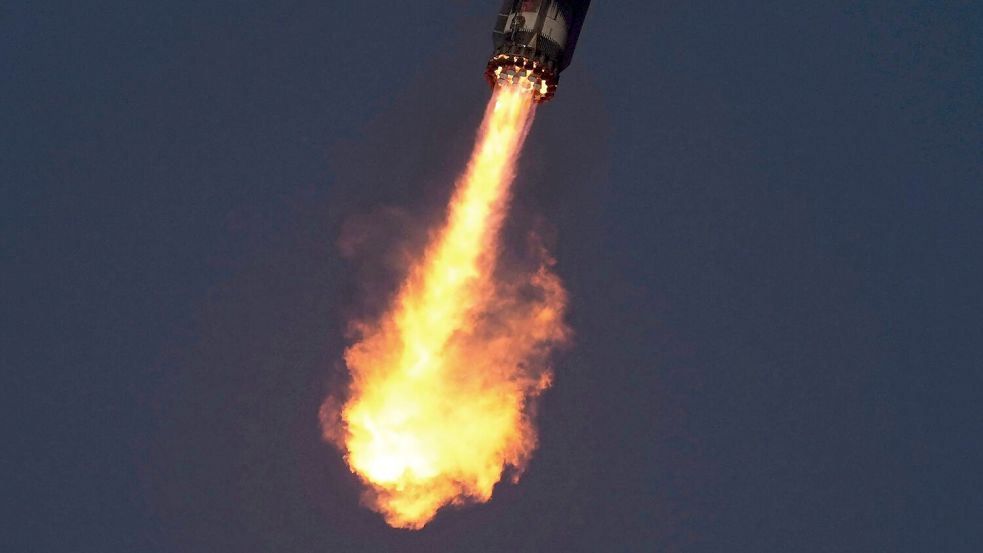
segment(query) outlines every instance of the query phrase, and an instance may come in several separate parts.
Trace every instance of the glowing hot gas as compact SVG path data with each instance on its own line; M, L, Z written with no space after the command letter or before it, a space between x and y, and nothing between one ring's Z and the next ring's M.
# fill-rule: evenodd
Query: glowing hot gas
M568 340L569 331L563 321L567 294L552 269L553 261L542 251L538 267L516 276L497 269L500 230L506 214L516 161L534 114L533 94L519 87L497 87L486 111L468 167L457 183L443 223L419 259L413 263L387 311L375 321L354 323L357 339L344 353L351 380L345 397L328 397L319 413L325 438L340 447L350 468L366 485L365 504L382 514L390 526L413 529L423 528L442 506L488 501L506 470L517 482L538 441L532 418L535 398L551 384L550 350Z

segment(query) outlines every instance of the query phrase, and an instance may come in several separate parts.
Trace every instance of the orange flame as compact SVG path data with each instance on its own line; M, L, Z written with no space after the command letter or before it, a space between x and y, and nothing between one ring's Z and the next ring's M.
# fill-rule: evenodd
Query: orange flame
M351 376L349 395L340 408L330 397L320 409L324 436L342 449L349 467L368 486L364 500L394 527L418 529L428 523L442 506L488 501L507 466L511 468L516 482L536 446L537 437L531 418L534 398L551 384L548 356L552 347L566 340L569 331L562 320L567 294L551 269L552 261L543 251L538 271L511 279L495 274L500 229L505 215L517 158L533 117L532 95L515 87L497 88L488 106L471 160L451 199L445 224L409 272L390 309L377 321L355 325L361 339L346 350L345 360Z

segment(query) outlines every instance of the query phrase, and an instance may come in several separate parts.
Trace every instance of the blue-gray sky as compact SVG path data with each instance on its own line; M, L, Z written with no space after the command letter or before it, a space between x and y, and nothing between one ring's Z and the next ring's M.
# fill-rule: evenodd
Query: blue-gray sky
M350 224L374 227L373 244L417 240L438 214L466 157L489 92L482 78L497 1L297 2L54 2L0 7L2 223L5 389L15 394L6 419L3 549L50 552L699 552L979 551L979 463L981 167L981 10L970 2L769 2L746 6L701 2L595 1L555 100L539 110L517 181L511 230L544 229L571 293L575 346L557 359L556 382L540 408L541 446L520 486L502 485L491 504L446 512L420 533L396 532L358 504L358 488L336 452L319 440L315 411L338 371L346 318L362 308L360 278L384 283L382 266L342 258L337 244Z

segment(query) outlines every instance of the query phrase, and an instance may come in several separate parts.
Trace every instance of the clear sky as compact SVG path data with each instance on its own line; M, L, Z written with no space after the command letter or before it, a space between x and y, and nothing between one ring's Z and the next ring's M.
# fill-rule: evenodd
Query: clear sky
M386 552L521 553L979 551L981 273L983 223L981 9L972 2L669 2L596 0L554 101L540 108L517 179L510 234L539 227L548 238L570 294L575 345L556 360L556 383L540 407L541 446L519 486L501 486L491 504L446 512L420 533L396 532L358 504L359 487L317 431L316 408L338 377L346 319L384 297L387 257L346 259L346 231L367 228L371 252L419 240L438 217L467 156L489 92L482 78L498 1L342 2L94 2L9 3L0 9L0 170L3 282L5 407L3 550L23 552Z

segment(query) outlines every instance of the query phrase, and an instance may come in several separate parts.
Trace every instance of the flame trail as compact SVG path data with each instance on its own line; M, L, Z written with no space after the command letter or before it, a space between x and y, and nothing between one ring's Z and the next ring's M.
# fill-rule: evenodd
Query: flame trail
M498 88L488 106L468 168L457 184L449 206L446 222L409 272L388 311L379 320L355 325L360 339L346 350L345 360L352 379L346 401L327 398L320 412L324 436L344 451L348 465L368 487L363 499L393 527L419 529L429 522L443 505L487 501L508 465L516 482L536 445L536 432L531 420L532 400L551 384L547 357L552 347L566 340L569 331L562 321L567 296L559 280L551 271L552 260L542 252L539 269L516 279L495 274L500 229L505 215L517 158L534 115L532 95L517 88Z

